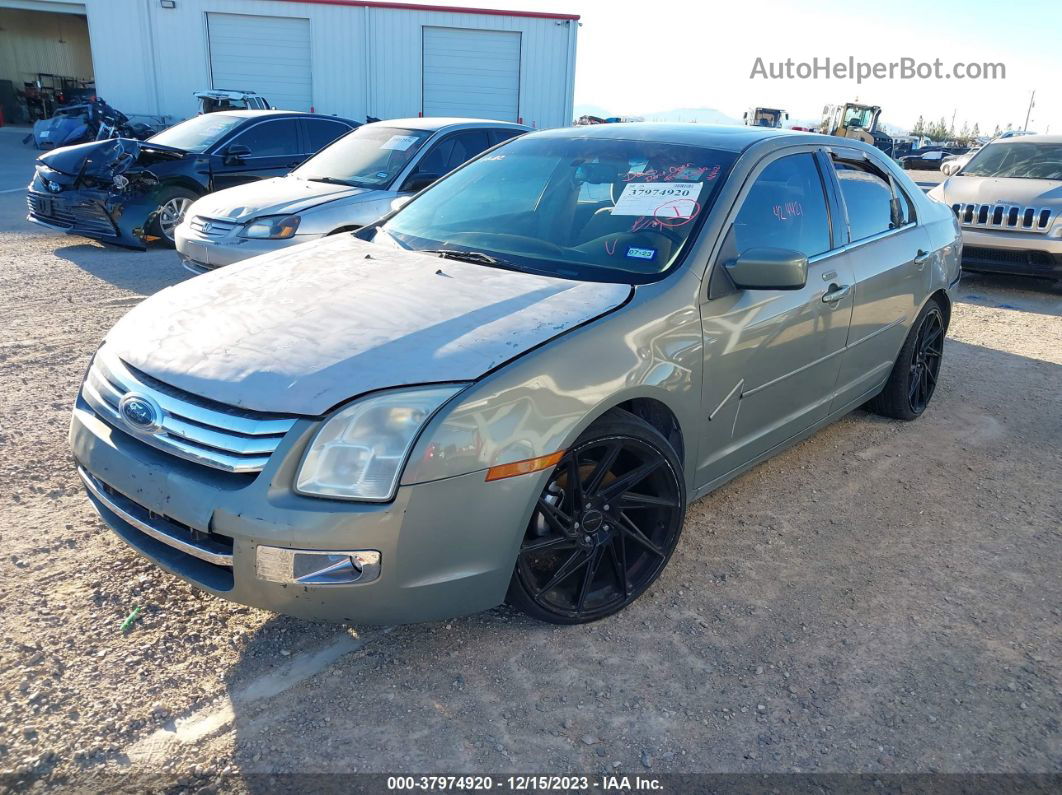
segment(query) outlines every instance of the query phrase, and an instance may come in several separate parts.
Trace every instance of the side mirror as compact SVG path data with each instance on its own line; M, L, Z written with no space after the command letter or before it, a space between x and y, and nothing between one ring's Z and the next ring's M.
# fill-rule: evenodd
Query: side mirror
M251 154L251 150L246 145L234 144L227 147L224 154L224 162L228 165L232 165L241 163L245 157Z
M415 193L429 186L442 177L440 174L425 172L416 172L407 178L401 189L404 192Z
M794 290L803 288L807 280L808 261L806 256L794 250L764 247L747 249L734 261L726 264L727 271L736 286L741 289L778 290Z

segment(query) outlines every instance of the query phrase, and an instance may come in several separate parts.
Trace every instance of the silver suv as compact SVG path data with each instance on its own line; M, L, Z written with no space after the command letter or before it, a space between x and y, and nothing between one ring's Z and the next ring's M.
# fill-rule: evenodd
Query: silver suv
M950 206L961 224L964 244L962 262L964 270L1017 274L1062 280L1062 136L1031 135L1018 138L998 139L983 148L953 176L929 192L929 196Z

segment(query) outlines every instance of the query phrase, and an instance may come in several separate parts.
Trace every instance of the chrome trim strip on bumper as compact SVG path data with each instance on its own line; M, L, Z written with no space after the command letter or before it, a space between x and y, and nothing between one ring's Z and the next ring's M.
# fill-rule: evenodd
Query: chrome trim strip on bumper
M77 471L87 490L101 503L124 521L155 540L212 564L231 567L233 563L232 553L224 551L222 547L211 545L207 542L196 544L174 535L173 531L167 532L166 525L171 524L164 518L153 519L154 524L150 524L137 516L134 512L148 512L144 508L128 498L105 491L102 483L78 465Z

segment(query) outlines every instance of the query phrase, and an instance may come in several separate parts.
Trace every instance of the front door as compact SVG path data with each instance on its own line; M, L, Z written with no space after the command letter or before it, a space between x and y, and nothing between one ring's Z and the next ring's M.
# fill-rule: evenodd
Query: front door
M698 486L707 485L803 431L827 415L852 314L852 272L838 240L833 239L824 175L812 150L778 156L758 166L738 200L724 244L713 269L711 296L700 305L705 358L702 391L703 432L698 471ZM804 287L794 290L736 289L723 266L746 250L763 247L792 250L809 257L808 278Z
M212 187L214 191L263 178L283 176L297 166L307 157L300 140L297 119L280 118L258 122L236 135L211 157ZM227 155L234 147L243 147L238 155Z

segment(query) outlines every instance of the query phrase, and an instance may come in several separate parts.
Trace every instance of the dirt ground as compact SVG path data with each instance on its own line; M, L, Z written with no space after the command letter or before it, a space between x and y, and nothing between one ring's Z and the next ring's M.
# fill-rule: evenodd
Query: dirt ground
M555 629L505 608L443 623L378 629L313 625L206 597L138 557L96 519L72 469L65 438L70 408L90 356L107 329L141 298L186 277L172 252L124 253L26 224L22 193L0 193L0 764L9 785L36 779L52 784L102 772L157 772L207 792L228 773L355 772L1062 772L1062 292L1016 279L967 277L958 290L939 391L926 416L910 425L857 412L691 506L679 548L659 583L623 614L590 626ZM118 628L135 606L143 611L128 635ZM29 157L7 139L0 156Z

